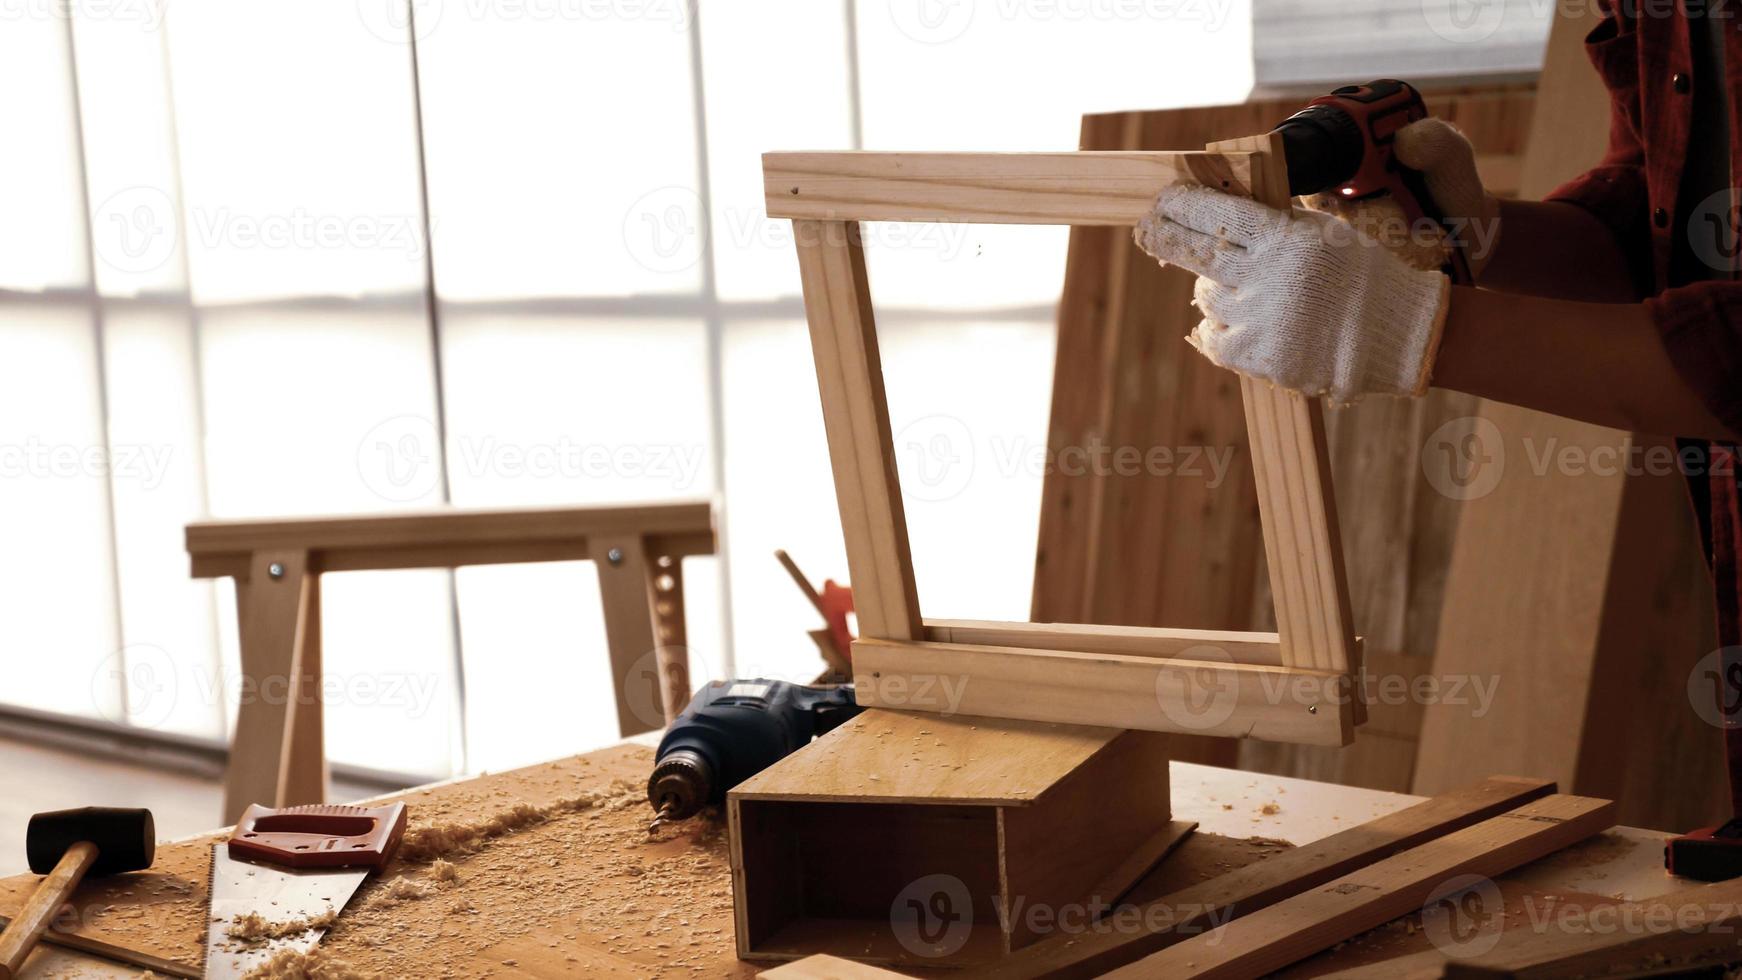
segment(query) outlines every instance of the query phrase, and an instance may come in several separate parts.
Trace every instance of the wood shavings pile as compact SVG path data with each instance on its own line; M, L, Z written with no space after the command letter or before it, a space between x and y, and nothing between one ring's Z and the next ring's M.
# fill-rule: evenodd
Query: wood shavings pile
M400 860L416 863L424 863L451 855L476 853L487 842L526 827L546 822L564 814L584 811L596 805L602 794L586 794L581 796L560 800L544 806L535 806L519 803L482 821L450 823L411 830L406 833L398 855Z
M291 950L281 951L246 974L243 980L385 980L387 975L376 971L359 969L348 962L329 955L318 948L307 953Z
M236 916L226 928L228 938L245 947L259 946L273 940L297 935L315 929L328 929L337 918L337 911L329 907L325 912L315 916L273 923L254 911Z

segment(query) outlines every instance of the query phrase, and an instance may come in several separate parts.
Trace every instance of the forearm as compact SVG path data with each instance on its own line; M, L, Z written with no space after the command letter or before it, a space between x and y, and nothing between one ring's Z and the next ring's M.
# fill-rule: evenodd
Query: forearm
M1585 209L1571 203L1504 200L1500 202L1499 234L1485 243L1480 226L1471 230L1469 248L1491 247L1494 255L1483 269L1479 284L1488 289L1511 293L1599 303L1624 303L1638 299L1626 260L1610 229Z
M1534 296L1511 295L1455 286L1431 380L1436 385L1592 423L1661 435L1736 440L1675 370L1644 304L1580 302Z

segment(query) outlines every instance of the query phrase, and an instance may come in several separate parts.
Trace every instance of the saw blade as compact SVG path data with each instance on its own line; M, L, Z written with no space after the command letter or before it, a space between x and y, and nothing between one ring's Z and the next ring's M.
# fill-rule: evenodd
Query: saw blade
M326 924L341 911L369 874L370 868L295 870L230 857L226 842L213 845L208 893L210 897L204 974L210 980L239 979L285 949L307 953L315 947L328 930ZM265 927L244 918L250 914L258 915ZM318 923L308 929L295 929L300 923ZM281 930L288 934L275 937L270 934Z

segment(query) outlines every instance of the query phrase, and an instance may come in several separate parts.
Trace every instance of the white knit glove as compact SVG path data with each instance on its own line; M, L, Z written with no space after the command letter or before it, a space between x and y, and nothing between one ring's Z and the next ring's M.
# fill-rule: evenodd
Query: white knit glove
M1188 340L1216 365L1312 395L1327 395L1340 404L1371 394L1418 395L1426 390L1448 304L1451 281L1443 274L1414 269L1342 221L1321 212L1287 212L1199 186L1176 185L1166 188L1134 231L1137 244L1158 260L1198 273L1194 302L1205 316Z
M1481 182L1475 161L1475 152L1469 141L1453 126L1438 118L1427 118L1405 126L1396 132L1394 148L1398 162L1421 173L1435 204L1447 219L1454 237L1463 248L1472 276L1477 278L1495 250L1500 230L1500 207L1498 199L1487 193Z

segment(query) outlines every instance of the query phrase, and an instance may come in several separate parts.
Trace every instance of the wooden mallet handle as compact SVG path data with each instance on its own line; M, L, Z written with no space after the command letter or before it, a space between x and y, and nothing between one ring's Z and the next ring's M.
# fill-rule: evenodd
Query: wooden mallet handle
M12 980L49 924L77 887L100 854L97 845L87 840L71 844L51 871L38 885L26 904L0 935L0 980Z

